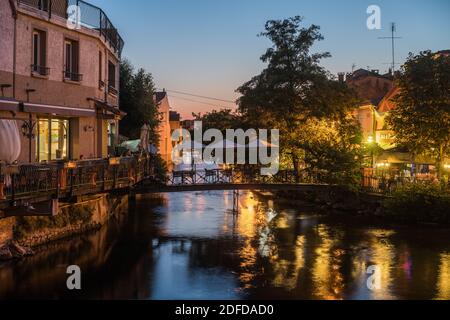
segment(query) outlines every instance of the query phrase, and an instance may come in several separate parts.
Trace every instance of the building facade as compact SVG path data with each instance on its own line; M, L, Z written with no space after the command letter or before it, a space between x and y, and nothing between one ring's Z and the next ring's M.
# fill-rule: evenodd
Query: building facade
M171 161L172 147L171 134L170 111L170 105L167 93L168 92L163 91L159 92L156 92L154 96L154 101L158 108L160 115L160 123L158 128L159 140L157 147L158 152L166 163L170 165Z
M119 64L123 42L117 31L102 10L83 1L69 0L0 0L0 83L1 87L0 108L0 119L16 121L21 135L21 150L18 162L23 163L45 162L59 160L104 158L108 156L108 147L114 145L118 136L118 121L123 115L119 109ZM79 6L81 15L73 21L67 19L73 3Z

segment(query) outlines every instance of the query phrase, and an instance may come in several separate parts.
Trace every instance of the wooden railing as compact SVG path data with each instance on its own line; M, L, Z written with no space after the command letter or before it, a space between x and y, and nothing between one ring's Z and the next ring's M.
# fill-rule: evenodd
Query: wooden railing
M13 203L19 200L35 200L51 198L55 199L127 188L137 184L146 178L153 175L154 168L151 156L138 156L70 162L57 162L45 164L17 165L0 165L0 203Z

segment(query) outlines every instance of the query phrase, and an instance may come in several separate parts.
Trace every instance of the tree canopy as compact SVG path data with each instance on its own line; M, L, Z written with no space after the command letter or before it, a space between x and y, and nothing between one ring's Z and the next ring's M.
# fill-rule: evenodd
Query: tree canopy
M321 60L330 56L329 52L317 53L311 53L312 46L318 41L324 40L318 25L302 27L302 18L297 16L288 19L280 20L271 20L266 23L265 30L259 35L266 37L272 42L272 46L262 55L261 60L267 65L263 71L236 90L242 95L239 101L239 111L249 125L255 127L280 130L281 150L282 156L291 158L293 168L297 168L300 161L305 161L310 167L317 166L328 168L328 173L342 169L335 166L338 162L331 159L330 152L335 153L337 146L357 143L359 131L357 121L349 121L349 112L356 106L358 101L354 92L343 83L336 81L327 70L320 65ZM341 135L331 134L318 135L313 129L325 130L327 126L336 131L346 129L348 134ZM340 152L347 152L348 148L339 147ZM330 160L325 164L324 159Z
M217 129L223 132L228 129L235 129L241 127L241 118L239 114L230 109L222 109L218 111L214 110L205 114L197 113L198 114L193 113L193 116L196 121L202 121L203 127L204 132L209 129Z
M450 140L450 56L443 54L435 54L429 51L425 51L415 56L411 53L395 81L400 93L393 99L396 105L395 109L391 111L388 117L388 122L396 134L397 143L406 147L415 154L424 154L432 156L436 161L438 172L442 173L442 166L445 155L449 153Z
M131 64L128 60L122 60L120 67L120 108L128 114L120 121L121 134L131 139L139 139L141 127L145 124L148 124L151 130L150 138L150 142L156 144L158 140L157 128L160 122L160 118L158 109L154 101L153 97L155 89L152 75L141 68L136 72Z

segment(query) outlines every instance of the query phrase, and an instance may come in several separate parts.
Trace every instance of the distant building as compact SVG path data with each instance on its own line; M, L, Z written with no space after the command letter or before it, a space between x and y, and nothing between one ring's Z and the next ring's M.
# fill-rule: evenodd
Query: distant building
M348 74L345 80L349 87L354 89L363 101L361 105L354 113L360 124L365 143L376 143L385 151L374 158L374 166L399 172L411 171L416 170L423 173L429 173L433 168L434 160L421 157L417 157L413 159L412 155L405 150L400 150L395 143L395 132L388 125L385 120L391 110L393 110L396 106L393 100L400 90L394 86L393 77L389 74L381 75L377 72L360 69L351 74ZM444 51L437 54L442 54L448 51ZM339 78L342 80L342 73Z
M169 116L170 125L171 135L176 131L182 129L181 122L181 117L179 113L175 111L170 111ZM177 143L178 141L172 141L172 147L174 147ZM181 132L180 130L179 135L180 139L178 140L181 141Z
M181 123L183 129L185 129L191 132L192 130L193 132L194 128L195 120L183 120Z
M393 87L393 78L391 74L387 74L381 75L378 70L371 70L359 69L350 74L347 74L346 81L347 85L352 88L357 92L359 97L367 103L370 103L377 106L380 102Z
M158 152L166 163L170 163L171 159L172 147L171 136L170 113L170 105L167 93L168 92L162 91L160 92L156 92L154 96L154 102L156 103L161 119L160 117L161 122L158 128L159 140L157 147Z

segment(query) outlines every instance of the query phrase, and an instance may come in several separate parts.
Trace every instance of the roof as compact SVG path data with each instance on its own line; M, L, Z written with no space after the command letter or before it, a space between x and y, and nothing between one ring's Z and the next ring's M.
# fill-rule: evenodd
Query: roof
M380 103L378 107L378 111L383 113L386 112L390 111L395 108L395 105L393 101L392 100L399 92L399 91L398 87L393 87L385 96Z
M174 111L170 111L169 114L169 121L180 121L180 114L178 112Z
M163 99L167 97L167 92L163 91L161 92L156 92L154 96L155 96L155 100L157 104L161 102Z
M357 80L357 79L369 76L371 76L388 79L392 79L392 76L389 74L382 75L377 72L364 69L358 69L352 73L347 75L347 80L351 81L352 80Z

